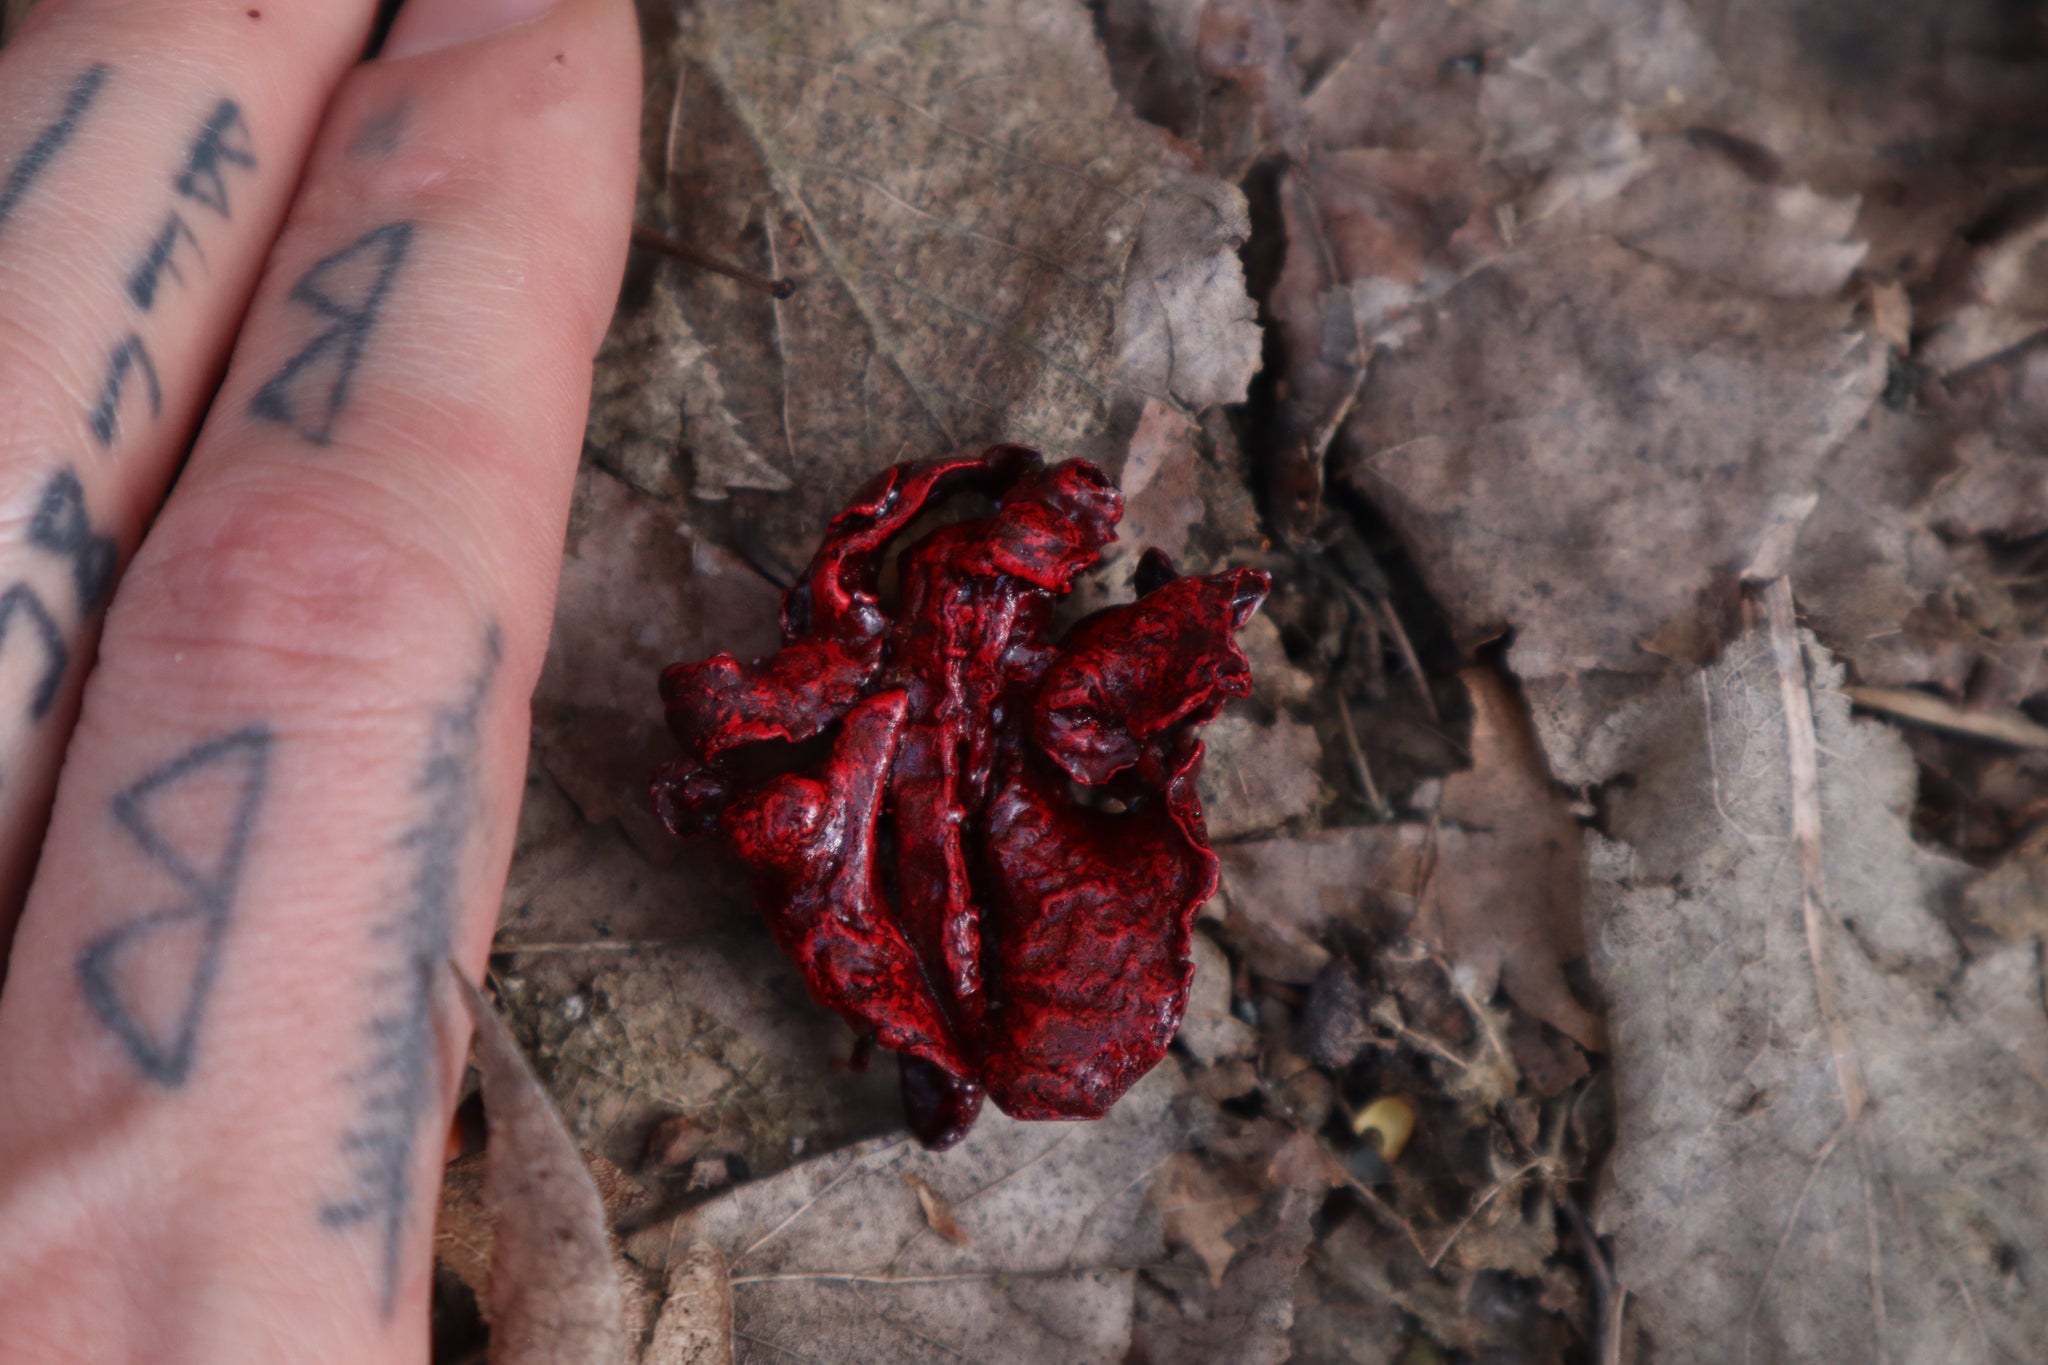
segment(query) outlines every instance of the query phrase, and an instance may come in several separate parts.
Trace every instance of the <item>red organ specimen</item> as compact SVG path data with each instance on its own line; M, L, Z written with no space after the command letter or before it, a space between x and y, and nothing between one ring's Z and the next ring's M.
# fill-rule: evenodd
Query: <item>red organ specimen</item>
M1204 748L1195 730L1252 685L1248 662L1233 638L1266 596L1270 579L1252 568L1179 578L1164 555L1149 551L1137 568L1138 601L1102 610L1050 640L1053 609L1114 536L1122 498L1101 470L1079 459L1045 467L1035 450L1003 444L978 455L894 466L871 480L830 524L804 579L784 597L781 650L748 664L726 654L666 669L660 692L682 753L661 766L651 788L659 814L678 836L720 829L752 875L759 909L817 999L899 1057L907 1121L926 1146L947 1147L968 1131L986 1094L1017 1119L1097 1118L1166 1054L1189 997L1192 921L1218 880L1195 787ZM893 604L881 592L885 552L916 517L959 492L994 501L990 517L940 526L901 552Z

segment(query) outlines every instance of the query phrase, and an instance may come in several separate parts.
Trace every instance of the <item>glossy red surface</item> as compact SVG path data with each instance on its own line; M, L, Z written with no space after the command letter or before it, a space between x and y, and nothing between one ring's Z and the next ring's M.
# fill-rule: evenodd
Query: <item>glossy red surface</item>
M720 828L751 873L763 916L819 1001L901 1056L906 1117L928 1146L948 1146L971 1127L985 1091L1007 1114L1028 1119L1097 1118L1164 1055L1187 1006L1193 917L1217 883L1195 785L1203 751L1194 729L1251 688L1250 668L1233 638L1267 593L1267 575L1247 568L1183 579L1154 551L1138 567L1139 600L1088 616L1057 642L1048 638L1053 608L1113 538L1122 498L1100 470L1078 459L1047 467L1025 447L997 446L981 455L891 467L869 482L831 523L803 581L785 596L781 650L746 665L727 655L668 668L661 693L682 753L660 767L651 789L657 810L678 835ZM997 501L992 517L940 526L902 551L893 605L879 587L889 544L932 505L966 491ZM798 772L763 768L758 747L822 737L830 752Z

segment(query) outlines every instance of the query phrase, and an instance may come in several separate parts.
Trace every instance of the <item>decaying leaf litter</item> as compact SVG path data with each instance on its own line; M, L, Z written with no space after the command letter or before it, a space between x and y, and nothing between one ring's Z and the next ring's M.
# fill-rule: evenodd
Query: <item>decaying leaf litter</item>
M638 1179L611 1214L644 1360L958 1360L2022 1359L2048 1332L2038 1293L2048 1040L2040 975L2044 484L2041 104L2048 26L1991 0L1886 7L1626 1L1104 4L642 5L650 77L641 222L797 291L786 298L638 252L601 365L522 832L493 971L513 1021L585 1151ZM772 604L834 506L877 466L1004 437L1120 469L1131 507L1121 571L1151 542L1198 570L1250 562L1275 573L1276 594L1247 637L1259 691L1215 729L1204 794L1226 877L1198 938L1199 985L1177 1053L1101 1124L988 1122L952 1154L922 1154L897 1131L891 1077L850 1071L844 1027L809 1005L712 849L669 846L639 803L660 738L652 678L669 660L772 646ZM1390 1096L1415 1120L1399 1152L1353 1121Z

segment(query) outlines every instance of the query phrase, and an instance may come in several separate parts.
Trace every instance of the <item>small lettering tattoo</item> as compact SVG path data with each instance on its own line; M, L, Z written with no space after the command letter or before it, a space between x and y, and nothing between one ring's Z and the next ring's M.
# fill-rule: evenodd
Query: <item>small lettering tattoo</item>
M366 1025L369 1059L350 1078L362 1088L361 1119L340 1140L353 1168L348 1195L320 1206L321 1224L337 1231L368 1224L376 1232L382 1264L381 1305L387 1318L393 1310L407 1225L413 1210L413 1169L422 1136L442 1093L436 1048L435 1008L460 907L462 857L476 814L481 719L502 657L502 639L495 625L486 631L484 664L458 700L436 711L414 791L420 814L397 842L408 863L404 890L393 913L371 933L391 951L391 965L372 980L379 1002Z
M349 245L315 263L292 288L289 298L312 310L328 324L284 364L260 389L249 407L253 416L283 424L315 446L330 444L337 420L347 403L351 382L396 276L411 249L415 225L402 221L378 227Z
M62 631L49 609L32 587L26 583L17 583L0 594L0 651L5 651L17 616L25 616L34 628L32 635L39 645L43 658L42 670L30 698L29 715L32 720L42 720L56 701L69 661L69 650Z
M199 251L198 241L181 215L173 210L142 260L131 273L127 286L128 297L143 311L152 309L162 276L167 273L181 285L185 280L174 259L175 248L181 240L190 244L195 254Z
M156 869L167 875L177 890L171 905L136 916L93 938L75 960L76 974L88 1008L113 1035L141 1075L166 1088L178 1088L191 1073L202 1019L218 974L238 887L267 786L272 735L260 724L203 742L154 769L112 798L111 817ZM205 781L230 783L216 830L184 830L181 840L166 832L157 812L189 809L203 798ZM139 990L148 975L174 965L183 976L166 990Z
M230 216L228 169L255 169L256 163L249 127L236 100L222 97L214 104L186 152L184 165L172 181L176 193L225 219ZM182 242L190 256L204 262L200 241L185 214L172 207L144 253L129 272L125 285L129 300L144 313L152 310L167 277L181 286L186 281L177 256ZM111 448L117 433L122 392L131 370L140 369L147 381L151 417L161 415L162 391L157 372L140 334L131 332L112 351L107 376L88 419L101 448Z
M156 369L140 336L132 332L114 348L110 358L108 372L90 417L92 431L102 448L110 448L118 431L120 400L131 369L140 369L146 382L150 416L154 418L161 413L162 391Z
M188 153L186 165L173 182L177 194L207 207L223 218L231 217L226 171L229 166L252 170L257 166L249 129L237 102L224 97L213 107Z
M76 132L85 114L102 90L110 73L108 65L100 64L88 68L72 85L57 119L45 127L13 166L0 186L0 230L4 226L39 176L46 171Z
M70 560L80 613L89 614L98 609L111 587L118 555L114 537L95 531L90 522L81 481L71 469L60 470L47 484L30 522L29 543L54 555Z

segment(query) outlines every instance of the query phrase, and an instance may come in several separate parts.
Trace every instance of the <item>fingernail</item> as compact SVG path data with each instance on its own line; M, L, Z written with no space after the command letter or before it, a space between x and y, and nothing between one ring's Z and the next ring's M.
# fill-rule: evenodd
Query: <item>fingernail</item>
M474 40L536 19L554 7L557 0L407 0L394 21L381 55L389 59L406 57Z

